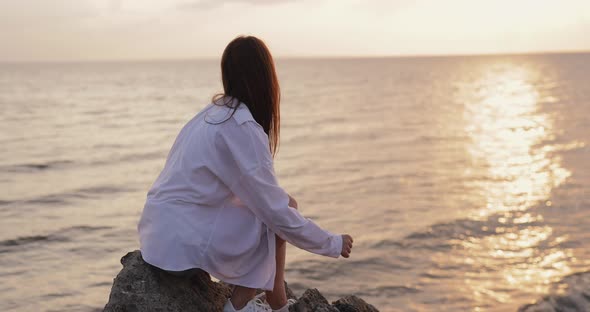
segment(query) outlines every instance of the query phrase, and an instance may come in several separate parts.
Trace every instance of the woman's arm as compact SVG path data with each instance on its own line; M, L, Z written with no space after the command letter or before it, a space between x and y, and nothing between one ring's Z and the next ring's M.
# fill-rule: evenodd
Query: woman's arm
M353 239L350 235L346 234L342 235L342 244L341 255L345 258L349 258L353 245ZM296 200L289 194L287 194L289 197L289 207L296 209L298 209L298 204Z
M273 232L295 246L313 253L337 258L343 251L343 237L324 230L312 221L304 217L295 209L289 208L290 204L297 203L279 185L274 172L272 160L268 145L268 138L260 126L253 121L238 124L229 119L223 126L217 139L217 145L222 156L226 159L224 163L225 169L236 168L229 170L231 174L221 177L223 181L238 198Z

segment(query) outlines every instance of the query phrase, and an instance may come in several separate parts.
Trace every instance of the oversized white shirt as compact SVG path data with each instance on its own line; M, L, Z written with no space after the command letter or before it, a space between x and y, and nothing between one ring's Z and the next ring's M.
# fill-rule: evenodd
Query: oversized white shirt
M222 281L247 287L272 290L275 276L275 234L298 247L314 253L337 258L341 254L342 238L320 228L312 221L301 216L297 210L288 206L289 196L279 185L275 177L268 137L261 126L255 121L246 105L241 103L233 115L230 108L212 103L207 106L185 125L178 135L167 158L165 166L150 190L138 226L141 253L146 262L165 270L180 271L192 268L201 268Z

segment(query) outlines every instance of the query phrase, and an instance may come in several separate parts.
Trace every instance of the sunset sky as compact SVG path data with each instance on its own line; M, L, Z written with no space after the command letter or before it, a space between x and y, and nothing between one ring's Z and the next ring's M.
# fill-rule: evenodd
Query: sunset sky
M44 0L0 0L0 61L22 61L203 58L219 57L225 45L238 34L253 34L265 40L275 55L281 57L424 55L499 53L590 50L590 1L586 0L305 0Z

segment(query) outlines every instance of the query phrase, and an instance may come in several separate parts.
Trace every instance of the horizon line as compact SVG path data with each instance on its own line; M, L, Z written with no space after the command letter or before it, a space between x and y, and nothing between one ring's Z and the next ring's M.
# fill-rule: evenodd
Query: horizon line
M278 55L273 58L276 60L327 60L350 59L375 59L434 58L457 57L499 56L515 56L538 55L580 54L590 54L590 49L586 50L555 50L541 51L497 52L456 53L441 54L431 53L405 54L377 55ZM0 60L0 64L63 64L96 63L125 63L170 62L197 61L208 61L217 60L221 57L205 56L200 57L187 57L137 58L134 59L128 58L65 59L45 60Z

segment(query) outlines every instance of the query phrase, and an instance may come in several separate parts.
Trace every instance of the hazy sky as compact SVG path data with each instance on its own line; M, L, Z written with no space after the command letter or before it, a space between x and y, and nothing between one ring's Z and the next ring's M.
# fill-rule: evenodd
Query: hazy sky
M275 56L368 56L428 54L458 54L582 50L590 50L590 0L308 0L39 0L0 0L0 61L118 59L154 59L219 57L227 43L238 34L253 34L265 40Z

